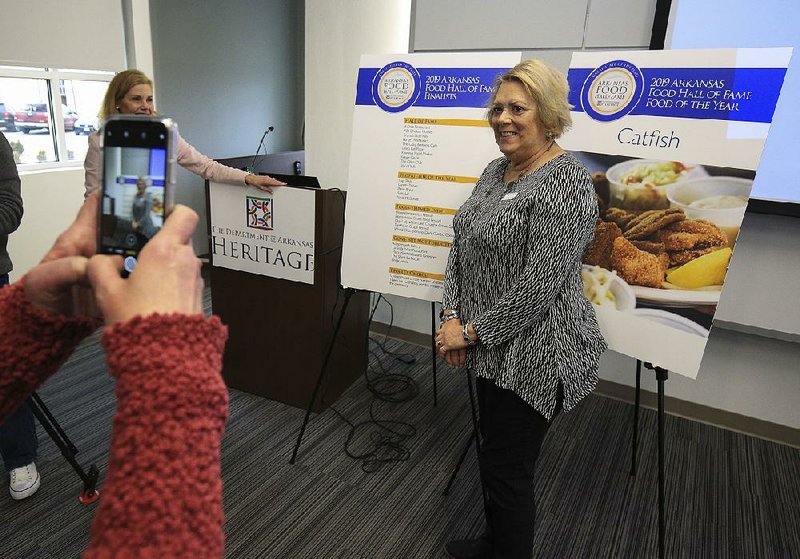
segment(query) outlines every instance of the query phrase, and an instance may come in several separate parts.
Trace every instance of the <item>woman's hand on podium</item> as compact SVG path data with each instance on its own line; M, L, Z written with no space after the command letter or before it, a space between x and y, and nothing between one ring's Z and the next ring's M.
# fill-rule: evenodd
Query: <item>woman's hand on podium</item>
M245 183L250 186L254 186L260 190L273 193L272 186L283 186L287 183L275 179L267 175L262 175L248 174L245 178Z

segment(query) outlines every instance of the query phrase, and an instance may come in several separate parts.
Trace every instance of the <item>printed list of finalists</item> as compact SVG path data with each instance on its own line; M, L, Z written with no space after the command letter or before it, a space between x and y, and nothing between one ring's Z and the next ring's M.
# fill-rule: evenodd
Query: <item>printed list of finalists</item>
M444 278L441 273L432 273L425 270L442 268L441 261L446 259L452 243L452 218L457 209L439 207L425 203L423 186L435 183L455 183L474 184L476 177L472 177L424 172L432 169L439 158L437 153L440 143L437 132L453 126L485 126L484 120L417 118L405 118L404 123L396 190L396 200L394 218L394 234L392 240L392 264L389 269L389 285L408 285L440 288Z

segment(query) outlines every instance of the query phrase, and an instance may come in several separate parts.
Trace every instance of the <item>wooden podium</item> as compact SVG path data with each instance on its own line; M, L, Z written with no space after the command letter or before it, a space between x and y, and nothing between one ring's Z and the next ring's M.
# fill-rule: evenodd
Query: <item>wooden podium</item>
M229 328L229 337L224 355L223 376L228 386L304 409L308 407L345 300L345 294L339 283L339 275L344 224L344 192L312 188L314 195L315 212L314 257L314 284L308 284L214 266L212 249L211 288L213 310ZM355 379L365 373L367 361L369 294L365 291L351 296L334 343L326 370L324 383L312 410L319 413L334 402Z

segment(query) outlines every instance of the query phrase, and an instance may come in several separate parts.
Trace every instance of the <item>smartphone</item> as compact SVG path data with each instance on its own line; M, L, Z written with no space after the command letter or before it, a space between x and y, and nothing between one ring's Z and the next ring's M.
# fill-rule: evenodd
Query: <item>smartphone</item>
M174 205L177 125L170 119L157 116L135 115L113 115L106 120L101 128L102 182L98 226L98 253L123 255L123 276L127 276L136 266L138 254L147 242L159 231Z

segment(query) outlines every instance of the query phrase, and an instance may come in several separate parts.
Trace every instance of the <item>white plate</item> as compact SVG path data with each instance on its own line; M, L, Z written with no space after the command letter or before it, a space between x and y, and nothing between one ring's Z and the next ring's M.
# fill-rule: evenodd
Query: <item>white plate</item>
M681 307L688 307L701 305L718 305L721 290L696 290L662 289L632 285L631 288L636 296L637 301L659 304L664 306Z
M708 337L709 333L707 329L693 321L682 316L666 311L658 309L639 308L632 312L636 315L676 329L703 337Z
M636 305L636 298L630 285L617 275L603 268L601 268L605 274L613 275L610 291L614 294L616 300L613 304L617 310L625 312L633 310ZM584 264L582 264L583 269L590 270L598 269L600 267Z

